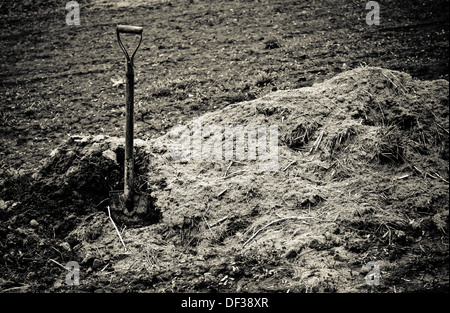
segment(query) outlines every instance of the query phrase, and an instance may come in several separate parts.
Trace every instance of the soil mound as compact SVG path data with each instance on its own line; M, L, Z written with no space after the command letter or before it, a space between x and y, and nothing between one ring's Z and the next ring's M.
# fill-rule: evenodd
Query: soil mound
M106 213L109 191L122 188L123 140L111 136L73 137L52 154L45 166L32 176L14 177L3 182L1 196L1 246L4 262L0 266L5 278L0 284L1 290L104 291L196 291L359 292L369 290L395 292L448 289L449 115L448 96L449 86L446 80L418 81L404 73L371 67L362 67L341 74L325 82L296 90L278 91L256 100L232 104L223 109L205 114L161 137L147 141L136 140L137 186L151 198L151 212L140 227L132 227L115 215L126 249L122 244ZM263 129L277 130L276 159L268 168L260 149L253 159L248 146L243 147L245 158L236 156L230 159L208 154L208 158L194 158L196 134L204 147L225 146L227 141L227 127L254 125L258 135ZM69 287L64 284L65 271L53 261L63 264L71 260L81 263L81 285ZM368 284L365 279L369 271L366 266L370 261L378 263L381 273L381 285ZM189 150L178 151L176 143L185 135L192 142ZM244 137L248 142L256 134L247 131Z

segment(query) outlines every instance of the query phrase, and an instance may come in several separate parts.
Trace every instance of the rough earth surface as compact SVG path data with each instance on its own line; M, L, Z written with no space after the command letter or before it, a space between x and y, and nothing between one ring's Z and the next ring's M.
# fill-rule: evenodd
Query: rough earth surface
M210 6L210 1L163 1L137 2L97 1L81 2L81 26L65 25L65 6L58 1L26 1L0 4L2 45L0 87L1 112L0 211L1 291L114 292L252 291L257 292L382 292L448 291L449 264L448 235L449 128L448 103L448 1L391 2L381 7L381 26L367 26L363 2L223 1ZM261 170L261 160L174 160L172 127L183 124L193 133L197 126L257 125L278 127L278 162L275 170ZM113 206L111 191L123 189L124 63L113 32L118 23L144 26L144 41L136 57L136 187L147 200L148 214L138 220L124 217ZM80 263L80 286L66 286L64 265L71 260ZM368 285L365 279L370 261L376 261L381 270L381 285ZM209 134L202 134L203 142L213 142ZM122 243L108 213L121 233Z

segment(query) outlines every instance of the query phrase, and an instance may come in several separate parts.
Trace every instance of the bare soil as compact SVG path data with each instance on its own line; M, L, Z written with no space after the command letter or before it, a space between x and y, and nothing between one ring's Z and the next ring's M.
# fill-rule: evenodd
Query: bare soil
M448 292L449 263L448 256L449 149L448 84L448 1L391 2L381 6L381 26L366 26L364 3L344 1L301 3L297 1L214 1L186 1L133 2L81 1L81 26L65 25L65 6L56 1L27 1L1 4L0 121L0 208L1 292L55 291L60 292L156 292L215 291L246 292ZM193 118L205 125L279 125L279 170L260 172L256 161L172 161L168 131L178 124L193 126ZM136 182L140 192L148 198L149 213L138 220L128 220L113 212L127 250L122 245L107 213L111 190L123 188L124 61L115 39L115 25L120 23L144 26L144 41L136 57ZM81 285L68 287L64 282L66 270L59 266L73 260L81 264ZM376 260L381 270L380 286L366 285L367 262Z

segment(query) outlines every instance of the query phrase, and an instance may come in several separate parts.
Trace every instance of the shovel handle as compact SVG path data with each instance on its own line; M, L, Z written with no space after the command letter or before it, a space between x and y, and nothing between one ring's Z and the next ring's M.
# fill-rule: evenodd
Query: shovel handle
M143 27L138 26L124 25L117 25L116 31L117 35L117 38L119 45L123 52L126 58L128 63L132 66L134 56L140 45L142 41L142 39ZM138 45L131 56L131 58L129 55L121 41L120 37L120 33L124 33L139 34L140 36L140 40Z
M143 30L143 27L138 26L124 25L117 25L117 32L120 33L127 33L138 34L142 34Z

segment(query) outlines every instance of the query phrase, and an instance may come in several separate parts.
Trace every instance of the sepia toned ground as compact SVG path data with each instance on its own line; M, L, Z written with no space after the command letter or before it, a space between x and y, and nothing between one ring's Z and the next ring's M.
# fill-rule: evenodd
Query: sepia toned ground
M381 292L448 291L448 58L449 26L447 1L394 1L381 5L380 26L367 26L364 1L200 1L80 1L81 25L66 26L64 2L43 0L1 4L0 106L0 248L2 257L0 291L104 291L109 292L132 291L181 292L185 291L348 292ZM168 133L176 124L189 124L195 116L216 124L280 124L280 166L277 172L256 174L254 162L170 162ZM106 156L105 151L118 151L124 131L124 59L116 40L115 28L118 23L144 26L143 41L135 59L135 130L139 183L154 200L154 214L139 226L118 223L128 250L124 251L105 210L110 190L121 188L123 164ZM70 261L81 263L81 286L65 286L63 265ZM383 281L379 287L365 284L368 261L379 261ZM138 38L123 38L131 48Z

